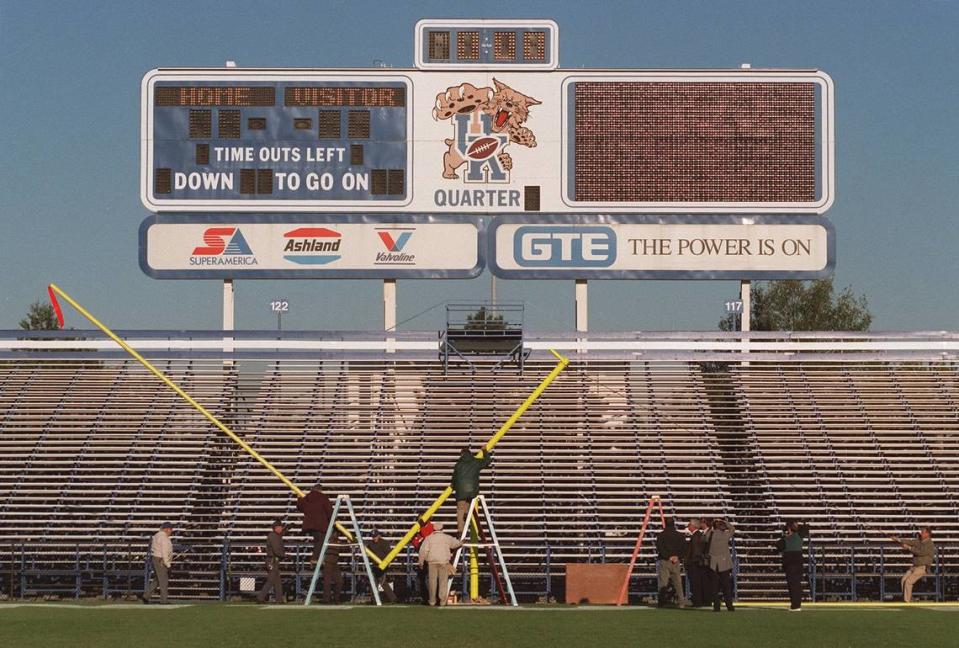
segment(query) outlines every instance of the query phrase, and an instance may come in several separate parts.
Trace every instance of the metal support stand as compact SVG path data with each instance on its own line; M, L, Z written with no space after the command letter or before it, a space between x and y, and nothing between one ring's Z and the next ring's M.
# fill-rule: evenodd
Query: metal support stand
M304 605L310 605L316 588L324 558L342 505L345 504L353 529L355 543L349 543L349 547L358 547L369 582L376 606L382 605L377 585L363 539L362 533L349 495L342 494L337 496L333 511L310 584L305 600Z
M452 564L457 565L460 561L464 547L469 547L471 551L481 547L488 548L494 553L500 569L500 573L505 584L511 606L518 608L518 604L492 519L483 495L479 495L471 501L465 519L466 523L459 539L464 545L457 549ZM490 542L466 543L465 540L470 530L470 522L475 514L481 512L485 520L486 528L489 532ZM448 583L448 590L451 590L453 578L451 576Z

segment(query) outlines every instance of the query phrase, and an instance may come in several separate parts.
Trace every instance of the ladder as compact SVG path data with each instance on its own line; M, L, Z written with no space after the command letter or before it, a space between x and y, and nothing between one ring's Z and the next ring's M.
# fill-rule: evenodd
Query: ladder
M491 542L481 541L477 543L466 542L466 538L470 531L470 524L465 524L459 539L463 544L457 549L453 561L454 566L459 564L464 547L468 547L473 551L478 548L486 548L490 554L494 554L499 565L499 574L491 561L495 580L504 582L509 596L511 606L518 607L518 603L515 594L491 516L483 495L479 495L471 501L465 518L467 522L472 521L474 516L477 515L477 524L480 511L485 519L485 527L489 532ZM452 585L453 577L449 577L447 592Z
M340 494L337 497L321 549L304 603L305 607L311 604L315 591L327 549L331 543L331 537L341 510L344 505L352 526L354 541L346 543L349 547L358 547L370 585L375 604L378 606L382 605L377 585L363 540L363 536L349 495Z

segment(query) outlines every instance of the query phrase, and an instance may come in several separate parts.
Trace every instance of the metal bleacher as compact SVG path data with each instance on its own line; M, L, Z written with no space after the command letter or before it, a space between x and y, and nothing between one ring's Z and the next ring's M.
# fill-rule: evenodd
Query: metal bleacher
M776 514L774 518L778 527L787 518L808 520L816 545L823 546L819 559L832 567L826 569L835 595L850 597L857 590L883 594L889 583L881 582L880 564L895 573L905 570L909 555L876 541L884 531L911 538L919 525L931 525L941 550L941 570L954 574L959 570L959 506L959 376L955 364L934 362L842 363L753 364L732 368L739 397L747 414L746 428L754 436ZM954 578L948 581L949 593L956 595ZM940 581L928 587L944 587Z
M920 358L778 351L756 333L751 355L744 355L741 341L721 336L701 336L704 351L690 350L687 338L649 335L601 338L594 349L583 348L583 337L528 339L534 352L521 371L492 361L446 362L434 351L404 350L404 335L397 334L388 352L318 350L324 336L303 340L301 351L245 350L241 332L231 341L232 353L208 352L222 342L211 335L144 344L158 365L303 489L318 481L331 494L350 494L366 531L377 527L396 540L447 484L461 447L479 448L552 367L548 346L565 346L573 361L494 451L494 463L482 477L514 582L526 600L562 597L564 563L590 561L626 562L632 550L648 497L660 495L668 512L681 520L694 515L728 516L737 525L737 587L740 598L782 598L786 594L772 545L785 518L808 519L813 529L809 582L824 597L880 597L899 593L891 575L899 574L906 556L892 545L881 546L882 529L910 535L918 524L931 524L942 550L939 576L920 585L926 595L955 596L959 571L959 376L955 359L936 352ZM230 598L243 576L261 576L259 550L271 521L279 516L293 524L288 540L297 551L289 570L301 589L306 572L307 540L299 530L294 494L134 361L105 351L106 346L54 355L41 349L28 354L8 340L10 351L0 359L0 595L121 596L143 586L143 555L149 537L163 520L172 520L179 557L172 592L177 598ZM633 595L653 590L654 563L647 548L633 582ZM397 578L409 580L412 554L404 552L392 568ZM422 348L425 336L409 337L409 349ZM452 522L451 503L438 518Z

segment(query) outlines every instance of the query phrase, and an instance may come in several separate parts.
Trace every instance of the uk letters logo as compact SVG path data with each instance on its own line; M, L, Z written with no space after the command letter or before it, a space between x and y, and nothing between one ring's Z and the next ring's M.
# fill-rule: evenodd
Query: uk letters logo
M258 264L250 246L239 228L233 227L212 227L205 230L203 236L203 245L195 247L189 261L190 265L199 266L235 266L254 265Z
M415 255L404 251L416 228L377 228L377 233L381 243L386 251L380 251L376 254L375 265L415 265Z
M338 260L342 257L340 252L342 237L340 232L324 227L302 227L284 233L285 242L283 250L283 259L301 265L325 265Z
M476 87L468 83L452 86L437 94L432 117L438 121L450 120L454 127L454 137L443 140L448 148L443 157L443 178L455 179L460 177L457 170L466 165L463 180L467 183L509 183L513 161L511 154L504 149L511 143L531 148L536 146L535 134L524 125L528 120L530 107L541 104L538 100L517 91L493 78L494 87Z

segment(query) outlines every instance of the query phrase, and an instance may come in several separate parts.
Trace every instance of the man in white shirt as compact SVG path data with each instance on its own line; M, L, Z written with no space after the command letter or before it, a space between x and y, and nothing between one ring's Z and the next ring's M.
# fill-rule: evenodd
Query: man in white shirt
M446 606L448 597L449 573L450 560L452 556L452 551L462 546L461 542L443 532L443 525L439 522L433 522L434 531L421 544L419 550L419 565L421 569L426 565L428 566L428 586L429 606L437 605Z
M141 600L147 604L158 586L160 590L160 604L168 604L168 571L172 565L173 549L170 538L174 526L169 522L164 522L159 531L152 536L150 547L150 555L153 568L153 574Z

